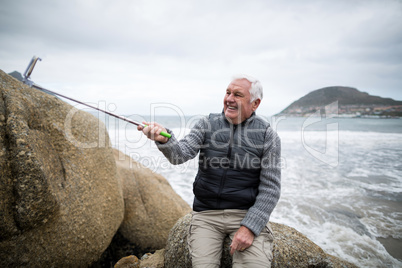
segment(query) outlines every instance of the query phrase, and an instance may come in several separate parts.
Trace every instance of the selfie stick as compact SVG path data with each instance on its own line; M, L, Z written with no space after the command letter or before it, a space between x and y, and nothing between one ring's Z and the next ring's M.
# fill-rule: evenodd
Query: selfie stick
M64 98L75 102L86 106L104 113L122 120L127 122L138 126L142 126L144 128L148 126L146 125L141 123L127 118L123 116L120 116L104 110L100 109L96 107L77 100L63 95L44 88L36 84L32 81L30 80L30 76L37 61L42 59L38 57L34 56L31 60L24 74L23 82L31 87L35 88L42 91L46 93L53 94ZM162 131L160 134L161 135L168 138L171 138L171 134Z

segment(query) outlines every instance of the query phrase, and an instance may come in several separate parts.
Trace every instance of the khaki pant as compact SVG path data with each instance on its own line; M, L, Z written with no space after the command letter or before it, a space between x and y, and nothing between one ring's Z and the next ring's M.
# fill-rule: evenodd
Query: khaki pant
M231 209L229 210L211 210L200 212L193 212L192 220L189 232L188 240L190 253L192 257L192 263L193 267L200 268L213 267L215 268L220 267L224 238L228 235L232 240L235 233L240 227L240 223L248 211L244 210ZM258 267L264 268L271 267L272 255L272 249L273 235L268 223L265 229L261 232L259 236L255 237L252 245L243 252L236 251L233 255L232 267L238 268L243 267L251 268Z

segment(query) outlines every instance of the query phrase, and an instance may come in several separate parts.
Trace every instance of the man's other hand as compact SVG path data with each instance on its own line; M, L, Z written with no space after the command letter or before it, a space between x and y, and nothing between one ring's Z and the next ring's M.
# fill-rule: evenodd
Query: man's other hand
M230 254L233 255L235 251L243 251L252 245L254 238L254 233L250 231L247 227L243 226L241 226L235 234L231 244L230 246L231 250L230 249Z

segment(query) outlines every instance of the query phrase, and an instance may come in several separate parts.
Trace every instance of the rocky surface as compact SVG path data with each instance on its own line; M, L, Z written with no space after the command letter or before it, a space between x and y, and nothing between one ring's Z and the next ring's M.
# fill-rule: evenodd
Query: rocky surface
M170 230L177 220L189 212L191 208L180 196L176 194L165 178L151 171L120 152L111 148L108 135L104 125L94 116L76 109L59 99L27 86L0 71L0 250L0 266L66 267L104 267L105 263L114 263L115 258L127 252L134 252L139 254L164 248ZM156 259L154 255L148 261Z
M141 261L140 266L141 268L144 267L160 268L164 268L164 258L165 250L163 249L155 252L154 254L147 256L147 258L142 258Z
M100 257L109 244L123 220L124 210L122 187L117 176L115 160L104 125L91 115L77 110L59 99L26 86L0 70L0 267L84 267L89 265Z
M140 259L133 255L128 256L121 259L114 265L114 268L163 268L164 266L164 254L165 250L159 250L152 254L146 254Z
M275 238L273 248L273 256L272 267L290 267L294 268L299 267L330 267L337 268L355 267L357 266L325 253L322 249L296 230L290 227L276 223L271 223ZM168 239L167 246L165 252L165 268L170 268L183 267L181 268L191 267L191 259L187 247L187 234L191 219L191 214L188 214L180 219L172 229ZM230 242L228 237L224 243L224 249L221 263L221 267L231 267L231 257L229 253L229 248Z
M164 248L170 231L176 221L191 211L190 207L172 188L166 179L160 175L143 166L128 156L115 149L114 154L117 165L117 171L118 175L122 180L124 187L123 191L125 207L125 213L124 220L119 230L124 237L136 245L137 250L144 252L152 251Z

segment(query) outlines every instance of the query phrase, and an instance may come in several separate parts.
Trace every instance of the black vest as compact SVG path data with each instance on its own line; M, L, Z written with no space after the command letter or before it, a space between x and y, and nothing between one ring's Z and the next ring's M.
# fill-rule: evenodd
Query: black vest
M239 125L230 124L223 114L210 114L209 119L209 125L206 129L205 139L204 144L200 151L198 172L193 187L194 196L193 211L198 211L220 209L248 209L254 204L258 191L259 180L262 159L265 134L270 124L254 114Z

